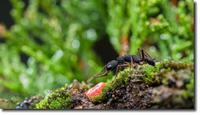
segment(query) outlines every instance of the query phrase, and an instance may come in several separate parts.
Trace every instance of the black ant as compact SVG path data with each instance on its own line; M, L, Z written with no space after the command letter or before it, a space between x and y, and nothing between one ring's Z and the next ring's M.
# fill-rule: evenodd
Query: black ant
M134 64L139 64L148 63L150 65L155 66L155 62L154 59L150 58L152 57L142 49L139 49L139 56L137 55L126 55L118 57L116 60L112 60L107 63L104 67L102 71L89 79L88 82L98 77L107 75L111 70L115 75L116 75L122 67L123 68L127 67L131 66L129 67L134 67Z

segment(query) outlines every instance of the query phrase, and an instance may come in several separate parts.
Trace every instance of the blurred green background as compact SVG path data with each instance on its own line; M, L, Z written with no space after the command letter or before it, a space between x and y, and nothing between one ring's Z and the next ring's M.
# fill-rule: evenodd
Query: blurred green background
M9 28L4 21L0 20L0 98L20 97L24 98L33 95L47 93L49 89L54 89L70 83L75 79L82 81L86 80L93 75L101 70L104 65L110 60L115 58L120 55L129 54L137 54L137 49L142 47L153 57L158 61L165 60L180 60L186 62L193 62L194 58L194 4L192 0L10 0L11 10L9 14L12 18L13 23Z

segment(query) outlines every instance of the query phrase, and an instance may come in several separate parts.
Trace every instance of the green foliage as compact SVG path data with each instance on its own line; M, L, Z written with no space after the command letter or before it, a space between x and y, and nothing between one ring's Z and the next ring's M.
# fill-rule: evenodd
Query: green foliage
M92 10L99 7L103 9L103 4L101 5L95 2L82 1L81 6L77 6L79 1L75 0L71 1L62 1L59 7L54 0L41 1L37 0L31 0L26 10L22 1L12 0L13 8L12 15L16 24L12 26L7 36L7 43L4 45L0 45L1 51L1 62L3 65L0 70L1 71L0 75L7 80L1 80L4 82L3 87L7 88L13 92L18 93L23 96L31 95L44 92L47 88L48 89L59 87L65 84L70 82L74 79L82 80L86 80L91 74L92 71L96 71L100 69L97 65L98 59L95 58L94 53L91 49L93 43L101 33L102 26L97 26L101 24L101 18L95 18L95 16L101 17L101 9ZM26 65L20 61L20 54L22 53L28 55L29 57L27 65ZM81 16L74 12L79 12L82 11ZM94 19L87 15L94 15Z
M120 51L120 39L124 36L128 36L130 39L130 47L129 54L136 53L138 48L142 46L149 48L149 51L158 59L164 59L169 58L177 60L181 58L185 58L187 60L193 60L193 54L191 51L193 50L194 34L193 26L194 22L193 2L191 0L181 1L178 2L177 6L172 5L172 3L168 0L150 0L146 1L142 0L125 0L121 1L109 0L108 3L108 10L109 14L107 30L110 36L110 40L113 45L117 51ZM183 56L186 54L188 56Z
M23 0L10 0L13 8L11 14L15 23L6 33L6 43L0 45L0 93L1 91L0 97L4 93L8 93L17 94L21 96L27 96L47 92L47 89L57 88L67 83L71 83L75 79L80 81L88 79L92 75L100 71L102 67L102 64L95 52L92 50L95 42L103 38L108 34L110 36L107 38L119 54L122 47L121 42L123 36L126 36L129 40L129 54L136 54L138 48L143 47L154 57L158 60L161 60L171 58L175 60L182 60L193 61L193 52L194 32L193 28L194 10L193 1L190 0L178 1L176 6L172 4L170 0L150 0L146 1L140 0L56 0L29 0L29 4L25 7ZM29 57L26 64L21 61L21 54L25 54Z

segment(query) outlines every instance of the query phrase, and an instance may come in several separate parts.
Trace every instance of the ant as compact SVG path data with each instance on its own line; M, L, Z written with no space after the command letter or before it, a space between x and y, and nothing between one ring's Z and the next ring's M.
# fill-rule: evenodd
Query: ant
M104 76L108 74L111 70L116 76L117 73L118 75L118 73L121 68L130 67L134 67L134 64L141 64L148 63L150 65L155 66L155 62L154 59L150 58L152 57L142 49L138 49L139 51L139 56L137 55L126 55L118 57L117 58L116 60L112 60L107 63L104 67L102 71L89 79L88 82L98 77Z

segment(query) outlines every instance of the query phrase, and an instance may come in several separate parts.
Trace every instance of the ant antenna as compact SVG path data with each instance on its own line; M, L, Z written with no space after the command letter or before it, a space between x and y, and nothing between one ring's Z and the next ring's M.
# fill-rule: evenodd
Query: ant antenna
M95 79L99 77L102 77L108 73L108 71L104 71L106 70L104 68L101 72L96 74L88 79L87 82L88 83Z
M142 48L137 49L139 50L140 56L142 59L143 61L145 58L146 57L154 60L156 59L154 59Z

